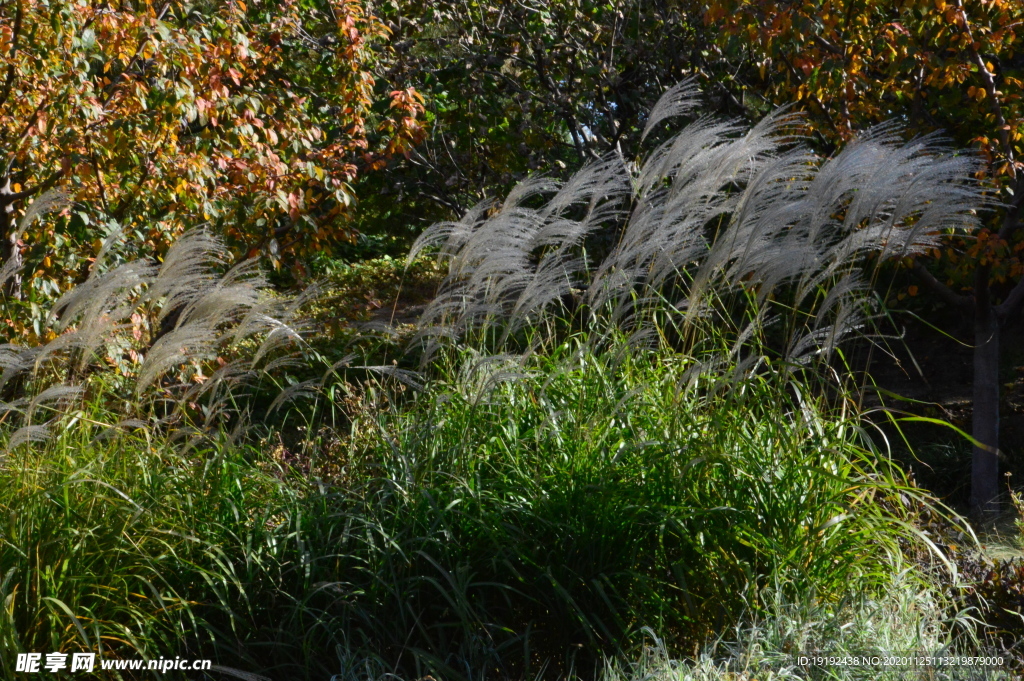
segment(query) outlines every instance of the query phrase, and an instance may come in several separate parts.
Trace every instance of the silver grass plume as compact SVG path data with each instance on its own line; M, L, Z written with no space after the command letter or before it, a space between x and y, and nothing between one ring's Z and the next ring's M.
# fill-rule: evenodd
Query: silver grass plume
M28 206L25 213L19 221L17 226L15 239L20 238L36 219L50 212L63 209L71 204L71 198L67 192L59 188L53 188L42 193Z
M47 318L48 327L58 336L47 343L28 347L11 344L0 346L0 390L8 389L16 379L29 378L33 394L6 403L5 411L19 413L24 425L37 428L12 437L13 444L41 440L45 431L31 421L42 408L59 414L83 393L84 387L60 383L55 377L66 371L68 376L83 376L88 366L133 352L137 362L127 374L137 409L145 410L164 402L163 417L123 414L136 423L161 423L170 428L187 427L183 418L186 405L195 405L202 412L204 425L215 425L232 403L233 390L254 384L264 372L285 366L308 328L299 317L300 309L316 292L294 297L274 294L256 262L249 261L227 268L229 253L221 241L203 229L184 234L169 250L162 263L140 260L124 263L107 270L93 266L86 281L65 293L52 307ZM199 369L217 365L210 376L202 376ZM100 250L108 250L118 235L111 235ZM240 355L240 345L248 344L248 356ZM194 366L179 376L179 368Z
M28 425L20 428L12 433L7 442L6 449L8 453L12 451L23 444L34 443L42 443L49 440L54 436L52 431L47 425Z
M614 324L635 333L643 330L651 309L667 310L663 292L683 287L684 297L675 303L684 330L712 319L724 320L721 305L752 296L754 307L768 305L783 287L796 293L795 305L805 307L811 323L790 324L786 355L794 363L830 350L863 321L869 285L861 268L868 253L889 259L918 254L936 245L944 234L977 226L977 212L992 206L972 174L979 159L944 147L935 136L902 142L897 124L885 124L861 134L832 158L820 159L791 134L796 117L779 110L749 129L739 122L700 117L655 148L635 167L612 157L586 167L561 186L543 177L522 181L500 206L491 201L475 206L462 220L433 225L413 244L410 260L432 246L449 265L440 293L422 315L417 337L431 350L498 328L499 345L521 326L537 328L567 294L580 290L592 315L607 311ZM649 115L644 138L668 118L697 114L698 91L689 80L667 91ZM753 309L745 326L733 329L732 359L769 319L778 324L786 314ZM618 242L601 263L590 263L583 244L597 229L618 234ZM745 358L743 367L757 366L756 359Z
M203 228L185 233L168 250L157 275L150 285L147 296L149 300L160 304L159 322L176 310L192 301L215 284L217 279L215 272L228 262L229 254L222 242Z
M19 258L9 258L0 268L0 286L5 285L8 281L16 276L21 270L23 266Z
M63 209L72 203L70 197L63 189L53 188L42 193L29 205L21 219L17 222L14 232L7 236L12 242L16 242L32 224L37 219L50 212ZM0 266L0 287L20 273L23 266L22 258L17 252Z
M142 393L162 375L176 366L194 359L202 361L214 359L218 343L217 325L215 321L205 320L201 322L194 322L174 329L156 341L150 349L136 379L136 393Z
M84 395L84 388L80 386L58 384L46 388L31 399L26 410L26 421L31 423L37 409L42 406L52 403L55 411Z
M690 78L683 81L666 91L651 110L645 127L642 134L642 139L646 139L647 136L656 125L668 118L688 115L699 108L700 101L694 79Z
M458 392L466 402L476 405L489 403L492 395L502 384L515 382L530 375L523 365L523 357L511 354L485 355L471 349L463 362L458 374L456 388Z

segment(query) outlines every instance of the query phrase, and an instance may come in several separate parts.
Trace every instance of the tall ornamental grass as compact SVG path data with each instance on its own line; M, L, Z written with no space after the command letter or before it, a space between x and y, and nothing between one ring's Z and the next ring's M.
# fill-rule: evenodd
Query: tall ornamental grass
M901 540L927 548L928 540L913 529L914 513L926 499L866 440L853 415L828 412L799 382L769 373L724 393L680 386L694 359L665 349L639 350L624 338L600 353L592 352L583 338L573 337L543 355L502 360L472 352L449 356L440 378L403 407L369 413L354 423L350 464L370 473L358 493L338 495L339 509L357 502L358 524L318 525L317 545L332 545L351 558L314 577L337 595L321 617L346 622L347 640L391 663L401 657L405 674L468 678L497 674L503 678L592 673L602 654L618 654L639 645L645 625L660 633L671 651L688 652L762 609L765 589L794 598L834 604L853 590L871 594L889 584Z
M266 621L268 608L297 562L296 536L286 520L297 510L297 495L253 462L253 451L221 443L193 449L188 456L143 430L112 435L101 422L106 415L96 408L78 411L56 426L57 435L40 445L15 447L3 460L0 470L0 594L4 607L0 617L0 677L15 678L16 652L94 652L106 659L212 656L219 661L244 659L247 634Z
M853 417L827 414L797 381L765 377L720 394L678 387L692 359L669 350L639 350L625 342L596 355L574 337L545 355L503 365L465 352L416 397L364 410L333 459L337 477L316 481L258 451L223 441L183 453L145 429L113 435L100 424L110 417L84 409L56 428L60 435L35 448L16 446L0 467L0 562L5 609L0 629L5 651L94 651L113 657L189 655L271 678L363 677L387 673L452 679L548 677L596 672L604 656L626 653L643 644L643 626L656 630L674 656L689 652L768 607L765 589L829 606L853 590L870 594L885 589L900 539L928 546L911 528L919 494L863 438ZM392 378L382 378L377 395L389 393Z
M563 184L541 176L522 181L500 202L485 200L456 221L439 223L425 231L410 250L410 261L423 252L434 252L449 269L437 298L427 308L419 325L427 361L438 348L457 343L519 353L567 317L603 317L621 331L661 333L667 324L677 331L676 347L709 366L739 357L748 368L766 351L786 361L779 368L819 363L872 315L870 290L881 262L912 256L937 246L945 234L973 228L991 201L972 175L980 160L948 148L935 136L904 142L896 125L881 125L858 136L830 159L815 155L794 135L798 118L779 110L753 126L700 114L700 94L688 80L668 90L652 110L644 133L652 147L636 160L613 155L584 167ZM705 341L710 324L712 337L730 341L710 354ZM666 121L681 117L691 122L673 131L666 130Z
M903 548L914 544L945 570L943 555L914 526L915 513L929 502L865 435L842 381L832 382L828 404L819 389L836 344L870 313L862 255L898 256L929 247L945 231L971 225L983 200L969 175L973 161L923 140L901 145L890 127L871 133L829 161L816 160L785 134L787 119L776 115L749 131L702 117L635 164L613 157L583 170L562 187L541 178L524 183L500 206L480 206L461 221L433 228L413 250L436 246L449 263L448 278L419 326L433 364L423 377L394 365L347 369L338 361L320 380L294 382L273 406L325 387L320 406L344 408L348 427L331 447L318 447L315 429L286 456L246 446L244 388L301 360L285 352L301 344L300 301L275 296L252 262L227 269L222 244L200 231L181 241L162 262L132 262L93 270L85 284L62 297L48 319L55 337L34 347L0 346L1 445L0 642L6 651L94 651L122 657L197 656L268 678L417 678L462 679L588 676L599 671L605 658L639 650L650 626L673 657L699 649L730 629L772 612L766 595L838 609L850 593L884 594ZM667 117L694 112L695 96L686 86L673 89L651 114L651 135Z

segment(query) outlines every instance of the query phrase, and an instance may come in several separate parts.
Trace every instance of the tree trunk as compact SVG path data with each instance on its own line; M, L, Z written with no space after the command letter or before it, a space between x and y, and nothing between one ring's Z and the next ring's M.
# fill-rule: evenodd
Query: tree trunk
M999 336L1000 326L994 310L990 304L978 304L975 316L974 374L973 387L973 437L983 446L975 445L973 451L971 485L971 514L978 517L992 514L998 510L999 479L998 474L999 420Z

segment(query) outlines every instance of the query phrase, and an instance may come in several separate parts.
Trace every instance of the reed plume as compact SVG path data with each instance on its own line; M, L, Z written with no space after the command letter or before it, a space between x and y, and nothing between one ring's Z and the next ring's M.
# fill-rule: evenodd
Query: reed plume
M448 274L438 295L421 317L418 338L427 345L427 359L440 347L472 337L497 339L497 353L523 328L542 329L544 318L566 317L566 296L578 292L592 318L600 317L634 334L667 314L693 348L700 324L710 319L732 326L732 357L762 336L765 323L782 324L787 337L780 350L786 362L800 364L815 356L825 356L867 317L872 272L865 268L870 253L874 263L917 254L936 246L943 234L972 229L989 202L973 175L979 160L945 147L936 136L902 142L898 125L886 124L863 133L832 158L820 158L802 144L795 133L799 118L781 109L752 126L699 114L699 93L689 80L669 90L653 108L643 135L648 141L657 136L670 118L697 115L689 124L654 147L636 164L614 156L585 167L562 185L549 178L531 178L520 183L499 206L489 200L470 210L462 220L433 225L412 245L409 261L431 247L448 263ZM598 233L614 235L614 247L595 262L588 251L588 240Z

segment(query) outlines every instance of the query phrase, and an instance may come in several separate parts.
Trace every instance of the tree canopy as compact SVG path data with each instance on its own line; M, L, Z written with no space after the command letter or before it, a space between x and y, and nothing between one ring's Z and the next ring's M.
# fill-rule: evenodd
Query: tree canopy
M704 25L681 11L674 0L476 1L389 0L378 5L378 12L394 29L389 79L420 84L432 119L429 136L410 156L383 176L368 177L360 224L368 231L408 228L413 236L432 221L463 212L485 195L504 195L514 183L528 175L542 173L565 177L584 163L619 149L628 156L635 152L647 110L667 88L681 81L709 57L702 50Z
M157 252L185 228L201 222L217 226L240 255L263 253L278 261L286 251L301 254L352 236L347 214L354 199L353 182L360 173L381 168L391 156L406 153L423 136L421 99L412 88L389 88L374 76L374 68L387 47L388 28L358 0L291 0L284 2L78 2L74 0L6 0L0 4L0 51L6 58L0 77L0 224L5 260L23 255L35 289L54 294L70 274L81 276L106 235L124 228L137 248ZM50 189L60 189L72 203L58 220L17 227L30 202Z
M828 148L847 140L855 131L883 121L898 121L909 134L940 132L960 148L975 148L987 162L978 174L1002 204L972 236L948 239L944 248L933 248L930 259L907 259L924 290L973 321L975 356L973 429L976 442L971 504L977 511L998 493L999 401L999 332L1019 320L1024 301L1024 162L1024 4L1013 0L916 0L805 0L801 2L720 0L708 6L704 22L717 28L717 49L743 73L737 84L773 103L792 103L807 113L807 129ZM919 286L911 285L907 292L915 295Z

